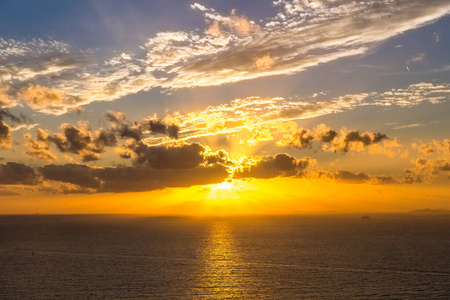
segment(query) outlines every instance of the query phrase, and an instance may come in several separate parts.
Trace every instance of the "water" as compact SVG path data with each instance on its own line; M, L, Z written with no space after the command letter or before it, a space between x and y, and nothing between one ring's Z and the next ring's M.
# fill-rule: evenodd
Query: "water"
M450 298L450 216L374 215L367 221L355 215L276 217L184 218L161 218L138 216L37 216L0 216L0 299L105 299L128 298L192 299L229 298L260 299L399 298Z

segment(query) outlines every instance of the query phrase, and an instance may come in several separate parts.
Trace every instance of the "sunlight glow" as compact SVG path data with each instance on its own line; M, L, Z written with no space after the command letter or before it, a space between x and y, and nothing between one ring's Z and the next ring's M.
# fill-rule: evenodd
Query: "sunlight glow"
M236 192L239 188L239 187L235 185L233 181L223 181L223 182L216 184L208 185L203 188L206 190L210 189L209 190L205 197L208 200L218 200L239 199L240 195Z

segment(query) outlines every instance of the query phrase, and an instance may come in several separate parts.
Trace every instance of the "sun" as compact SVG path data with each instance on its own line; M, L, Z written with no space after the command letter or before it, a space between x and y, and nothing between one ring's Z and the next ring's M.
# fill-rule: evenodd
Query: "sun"
M239 192L242 188L237 181L231 180L226 180L220 183L208 185L204 187L206 189L210 191L205 195L205 199L214 201L225 200L235 200L240 198L241 196Z
M213 188L216 191L224 190L228 190L237 188L238 187L234 186L232 182L228 181L226 181L213 185L212 189Z

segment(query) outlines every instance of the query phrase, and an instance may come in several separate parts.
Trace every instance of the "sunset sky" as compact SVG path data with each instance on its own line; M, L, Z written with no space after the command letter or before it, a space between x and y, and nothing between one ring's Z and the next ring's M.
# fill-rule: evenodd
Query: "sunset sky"
M32 1L0 1L0 213L131 213L154 214L286 214L307 213L402 212L426 208L450 210L450 0L390 0L368 1L330 0L205 0L200 2L152 0L64 1L50 0Z

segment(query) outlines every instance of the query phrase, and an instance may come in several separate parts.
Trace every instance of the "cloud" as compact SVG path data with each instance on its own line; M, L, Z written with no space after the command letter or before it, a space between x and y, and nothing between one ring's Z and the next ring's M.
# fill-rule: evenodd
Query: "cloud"
M289 131L285 132L281 140L277 142L277 146L294 147L301 149L311 147L313 142L317 141L321 143L321 151L335 152L362 151L366 148L370 148L370 153L379 153L386 154L390 156L395 156L395 153L391 149L393 148L402 147L396 139L391 142L386 141L388 138L384 133L362 132L355 130L351 130L341 129L339 133L323 124L319 124L312 132L308 129L300 128L297 129L296 126L292 126ZM383 141L383 146L379 143Z
M9 119L13 122L17 123L21 123L28 122L29 120L30 119L23 115L17 116L9 112L8 110L0 108L0 148L10 148L13 142L12 135L11 136L12 129L8 124L4 122L5 118Z
M61 153L71 153L76 154L85 162L93 161L99 159L99 154L105 151L105 147L114 147L117 143L117 139L115 133L101 128L93 133L91 131L87 122L79 122L78 127L71 124L65 123L60 125L61 132L59 133L51 134L42 129L37 129L35 138L33 139L30 134L25 134L25 146L29 149L24 153L31 157L43 160L55 160L56 156L50 151L50 144L54 144Z
M208 184L221 182L229 176L229 167L232 163L226 151L222 150L214 152L209 147L196 143L190 144L176 143L170 146L160 147L148 147L140 142L133 141L129 146L130 155L133 159L133 166L99 167L93 167L81 164L67 164L63 165L49 164L38 168L44 179L48 181L61 182L69 185L59 185L53 188L53 183L47 183L47 188L68 193L72 191L77 192L120 192L153 190L169 187L178 187L202 184Z
M367 93L343 95L330 100L306 99L291 100L278 97L270 98L251 97L243 99L235 99L229 103L216 106L210 106L205 109L184 114L170 114L162 119L152 116L138 122L130 122L123 113L110 111L105 114L111 127L92 132L86 122L76 125L62 124L60 133L52 134L41 130L33 140L28 133L25 138L28 149L25 153L31 157L46 160L55 160L55 156L50 150L50 145L54 144L60 152L77 154L84 162L98 160L105 147L114 147L120 139L131 138L149 147L170 144L175 139L184 142L206 136L225 135L248 130L250 137L241 139L241 143L254 146L260 142L273 140L279 137L278 145L302 149L312 146L314 142L322 144L321 150L336 152L361 151L367 148L371 154L384 154L388 156L406 155L397 139L389 139L381 133L375 133L332 129L323 124L313 130L297 127L296 123L291 121L323 116L332 113L341 112L363 106L386 106L397 105L403 107L410 107L424 102L439 103L448 100L450 93L449 84L416 83L405 88L379 93ZM137 155L132 148L138 144L132 142L115 150L122 158L130 158ZM5 148L12 142L9 133L11 129L5 127L3 139ZM0 114L10 118L10 114L4 111Z
M94 193L144 191L167 188L218 183L228 179L266 179L278 177L317 178L326 178L345 183L390 184L406 184L428 182L443 172L450 172L448 140L435 141L415 147L428 158L419 158L413 161L415 167L406 170L404 178L399 179L388 175L370 175L363 172L354 172L343 170L332 172L315 167L317 161L309 157L299 159L284 153L274 155L242 157L238 160L232 160L225 150L212 151L209 147L198 143L189 143L177 141L165 146L149 146L140 141L129 139L124 149L132 160L132 166L95 167L82 164L70 163L62 165L48 164L35 169L18 163L0 163L0 184L20 184L35 185L31 190L59 193ZM391 142L395 147L397 140L387 140L382 134L364 133L356 131L341 131L342 136L324 125L320 125L313 131L309 131L308 135L323 143L334 143L335 141L356 142L369 147L382 142ZM37 141L48 140L51 138L43 131L38 131ZM78 143L81 147L75 149L85 149L87 144ZM79 142L79 138L68 138ZM63 147L73 147L68 144Z
M1 87L0 85L0 107L8 107L12 105L13 104L11 98L10 100L9 96L7 92L8 92L9 88L8 86L4 87Z
M143 53L120 53L113 57L106 57L97 50L78 50L61 41L35 39L30 41L6 40L0 39L0 60L3 67L0 71L1 87L0 101L11 106L17 105L20 98L35 110L49 114L63 114L71 109L97 101L112 101L128 95L158 87L166 89L222 85L262 77L296 73L340 58L363 54L375 44L407 31L425 25L449 13L450 5L447 0L410 0L358 1L343 0L339 1L274 1L281 10L274 16L258 23L234 12L225 16L196 2L190 8L200 11L206 19L207 27L203 33L193 31L159 32L142 46Z
M360 172L359 174L344 170L340 170L334 173L329 172L324 170L320 170L316 172L321 177L331 178L337 181L356 183L387 184L413 184L428 183L435 179L442 173L446 173L450 172L450 143L448 139L441 140L443 141L434 140L430 143L426 143L413 147L418 149L419 153L427 155L424 157L420 157L420 156L412 161L414 167L406 169L403 178L398 178L387 175L370 175ZM395 148L396 140L390 140L393 144ZM406 157L408 155L402 155L402 157Z
M0 147L3 148L10 148L12 144L13 140L11 134L11 127L7 125L4 121L0 121Z
M74 107L78 105L76 101L65 95L63 91L55 88L50 88L38 85L30 85L20 91L18 95L23 100L33 109L43 112L51 113L60 111L63 112L67 111L67 109Z
M176 145L169 147L160 146L156 147L149 147L142 143L134 144L132 149L136 155L135 165L145 165L157 169L188 169L197 167L204 162L204 153L206 150L205 146L198 143Z
M60 132L56 133L50 133L42 129L37 128L35 139L28 133L24 134L25 144L28 150L24 153L32 158L49 161L58 159L50 150L50 144L55 145L59 152L76 154L81 158L83 162L95 161L100 159L100 154L106 150L106 147L115 147L121 138L130 138L137 142L141 140L143 136L153 135L158 134L171 137L170 139L177 139L179 129L177 125L172 124L168 126L164 124L161 120L152 119L131 123L123 113L108 111L106 117L110 122L110 127L106 129L100 127L97 131L92 131L88 122L78 122L77 126L66 123L60 125ZM117 150L122 158L130 158L133 153L131 150ZM127 147L130 148L134 143L130 143Z
M398 184L402 183L402 182L393 176L388 176L384 175L382 176L371 176L371 179L372 183L376 184L380 184L384 185L389 184Z
M310 146L312 142L315 138L313 134L310 130L301 128L297 130L292 134L286 133L283 135L283 139L278 142L277 145L282 146L291 147L289 146L294 146L299 149L302 149Z
M32 191L35 192L44 192L56 194L91 194L96 192L96 189L92 188L83 187L72 183L59 181L48 180L44 180L40 185L33 188Z
M103 185L99 192L117 192L140 191L146 191L171 187L185 187L195 185L201 185L219 183L225 180L229 174L226 167L218 164L210 166L200 166L190 169L177 170L173 169L161 170L156 170L147 168L123 167L96 169L94 173L103 181Z
M393 89L380 94L373 98L373 105L390 107L389 106L411 107L421 103L426 102L434 104L443 102L449 99L450 93L450 84L442 83L444 84L437 84L421 82L422 83L413 84L403 89Z
M6 190L0 190L0 196L18 196L22 194L17 192Z
M274 63L274 61L269 54L259 57L256 57L255 60L255 64L257 68L261 70L263 69L267 69L272 67Z
M405 174L404 183L418 183L429 182L436 177L442 172L450 172L450 165L449 160L440 158L436 159L431 159L419 158L413 161L416 167L405 170Z
M336 172L334 176L335 180L340 181L355 183L362 183L366 181L370 180L370 176L366 174L362 173L358 173L356 174L348 171L342 170L340 170Z
M25 146L27 147L27 151L24 152L27 156L41 160L48 161L52 161L58 158L51 152L49 142L49 134L45 131L41 129L37 129L36 133L36 137L34 140L29 133L24 134L25 142Z
M389 138L385 134L368 132L362 133L358 131L353 130L345 132L345 130L341 130L342 134L336 143L331 143L332 146L330 150L336 152L348 152L349 150L362 151L363 148L376 144L383 140Z
M38 176L33 168L25 165L21 163L11 162L5 163L0 163L0 184L5 185L12 185L16 184L29 185L34 185L38 183Z
M134 149L139 155L134 162L134 166L100 167L94 167L78 164L71 164L59 165L51 164L38 168L45 180L57 181L75 185L87 189L86 192L115 192L146 191L171 187L180 187L221 182L229 176L228 168L224 163L228 158L227 152L222 151L208 153L208 148L199 144L194 144L171 147L161 147L147 148L142 144L135 146L142 149ZM145 153L139 152L145 149Z
M445 139L441 141L437 140L433 140L433 141L429 143L425 143L418 146L418 151L423 154L428 155L439 154L447 156L450 156L450 139Z
M219 164L226 165L231 163L225 150L213 151L207 146L197 143L176 143L166 146L148 146L141 142L134 142L129 144L128 145L127 150L119 150L118 152L125 158L133 158L133 165L140 167L145 166L159 170L162 169L191 169L202 165Z
M43 54L51 56L51 54L65 54L70 53L70 46L67 44L59 41L53 40L45 41L41 39L33 39L29 41L18 41L11 39L7 40L0 38L0 59L5 60L10 57L29 57L38 56Z
M315 164L315 160L309 157L306 157L302 159L297 159L287 154L278 154L274 156L254 157L246 157L241 160L238 168L234 170L233 177L236 178L259 178L261 179L279 177L300 177L303 175L303 171L308 167Z
M178 135L179 129L177 125L173 124L166 125L163 121L158 119L155 117L147 118L140 122L134 122L134 124L127 120L125 113L118 112L108 111L106 116L109 121L113 123L111 127L111 131L116 132L121 137L127 137L132 138L137 141L140 141L145 133L149 133L153 135L159 134L166 135L173 139L177 139Z
M86 188L90 188L97 189L100 187L101 183L100 179L99 179L92 174L92 167L86 166L88 165L75 164L57 165L52 164L48 165L45 165L39 168L39 172L43 175L44 179L48 180L59 181L74 184Z
M56 145L60 152L77 154L85 162L99 159L99 153L103 152L104 148L104 139L98 140L101 135L101 130L95 139L92 135L88 127L87 123L80 122L78 127L65 123L61 124L60 128L63 133L52 134L54 135L48 135L48 141ZM115 145L116 139L106 140L107 141L112 141L111 146Z
M440 174L450 172L450 139L444 139L442 140L434 140L428 143L424 143L416 147L419 153L426 156L420 156L416 159L412 161L415 167L405 170L405 174L404 183L416 183L429 182L435 178Z
M413 55L406 61L407 65L410 66L412 64L414 64L422 62L425 58L426 57L425 53L421 53L421 52Z
M390 157L394 157L399 156L402 158L407 157L409 154L408 150L402 150L403 146L398 142L398 138L395 138L391 139L383 139L383 141L382 142L374 143L369 147L369 153L374 154L383 154Z
M381 175L369 175L362 172L358 173L354 173L349 171L343 170L339 170L332 174L328 174L328 177L332 178L338 182L358 184L365 183L384 185L398 184L403 183L396 178L392 176Z
M192 8L205 12L205 16L209 21L213 22L205 32L211 35L224 37L223 36L230 33L239 36L248 36L252 34L261 33L261 27L254 22L250 20L246 17L237 15L237 10L232 10L229 16L224 16L219 14L213 10L209 9L209 10L205 7L192 6ZM226 30L229 32L224 32Z
M425 24L447 13L450 6L444 1L435 0L432 4L419 1L381 1L376 4L371 2L340 1L331 3L312 1L306 4L300 2L283 1L278 3L284 10L260 26L262 31L254 31L252 35L243 38L229 33L223 33L218 23L213 22L207 33L212 37L208 38L190 33L184 37L185 46L179 51L179 39L163 43L169 49L178 50L171 53L171 60L178 63L168 67L175 76L161 84L165 87L179 88L184 87L216 85L267 76L296 73L323 63L345 57L364 53L372 44ZM259 68L252 64L252 58L264 57L269 52L274 63L272 68ZM202 6L201 10L207 19L216 21L228 18ZM206 49L212 49L206 53L200 50L198 54L191 50ZM186 53L192 52L190 58L186 60ZM207 71L208 77L201 76Z
M348 111L359 107L370 106L391 107L389 106L410 107L425 103L435 104L447 101L450 97L450 84L417 83L400 89L394 89L380 93L372 92L356 94L349 94L326 100L320 100L315 97L310 98L288 99L277 97L270 98L252 97L232 100L228 103L215 106L210 106L205 109L182 114L177 113L168 115L162 120L167 124L177 124L179 130L177 136L179 140L184 141L206 136L221 135L244 131L250 131L253 136L249 139L241 142L251 145L257 145L259 136L262 141L271 140L276 134L289 131L290 121L314 118L330 114ZM148 145L159 145L169 142L165 137L157 136L150 136L143 139ZM337 132L324 132L320 138L325 142L335 136ZM334 136L326 136L330 134Z

